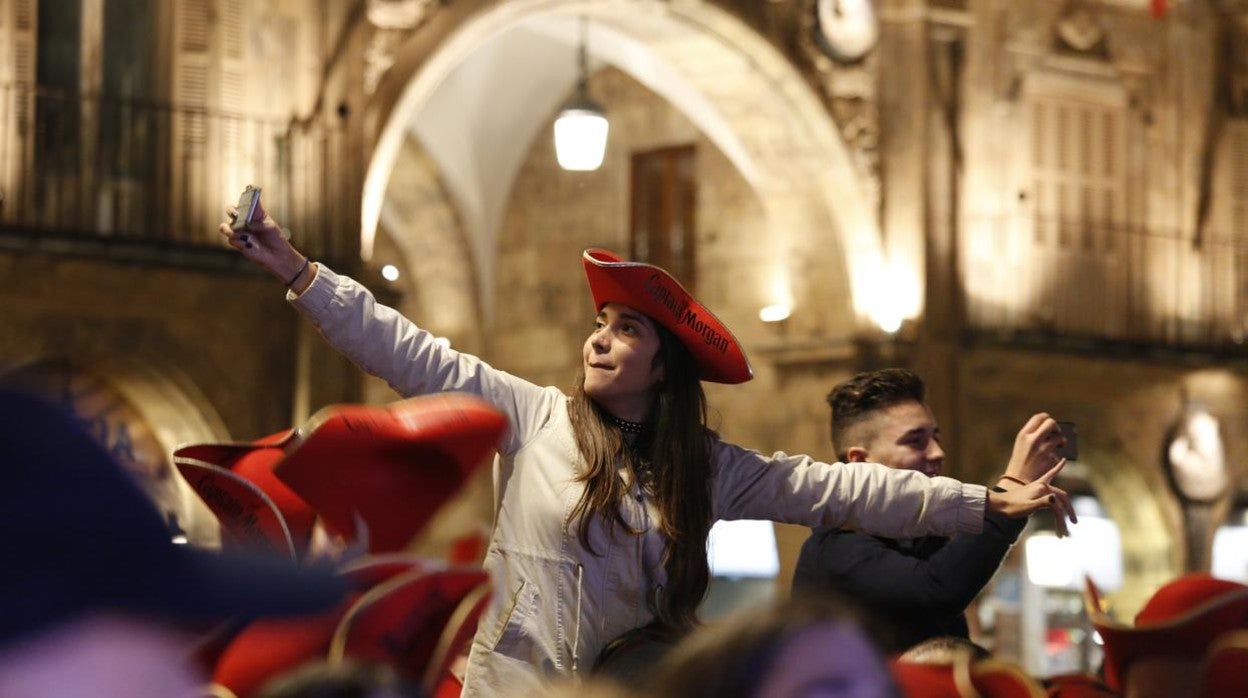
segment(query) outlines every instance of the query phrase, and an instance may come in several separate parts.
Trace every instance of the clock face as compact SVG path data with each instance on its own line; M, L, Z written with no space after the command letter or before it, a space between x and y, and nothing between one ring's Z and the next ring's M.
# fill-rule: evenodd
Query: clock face
M1225 465L1225 456L1219 421L1215 417L1204 410L1194 410L1185 415L1178 425L1167 447L1167 459L1174 482L1181 495L1188 500L1205 502L1215 500L1225 492L1229 484L1229 480Z
M877 43L879 36L879 23L871 0L816 0L816 35L820 44L833 59L844 62L854 62L862 59Z

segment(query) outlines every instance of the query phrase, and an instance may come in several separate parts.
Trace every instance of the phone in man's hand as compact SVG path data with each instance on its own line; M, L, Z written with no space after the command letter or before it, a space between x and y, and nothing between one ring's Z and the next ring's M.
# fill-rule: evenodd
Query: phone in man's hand
M1065 421L1058 421L1057 424L1065 440L1065 444L1057 449L1055 453L1058 457L1067 459L1069 461L1074 461L1078 460L1078 434L1075 422Z
M244 230L253 219L260 201L261 187L248 185L240 195L237 207L238 212L231 224L231 228L236 231Z

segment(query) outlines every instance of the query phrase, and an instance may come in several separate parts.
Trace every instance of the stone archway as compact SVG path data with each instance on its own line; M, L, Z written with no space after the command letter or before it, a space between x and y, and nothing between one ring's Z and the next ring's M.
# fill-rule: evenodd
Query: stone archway
M177 376L134 361L119 360L87 366L65 358L48 358L25 364L5 374L5 379L34 391L66 407L80 419L83 427L122 465L131 473L169 521L183 530L189 542L210 547L220 544L216 520L172 466L170 455L174 449L188 442L228 441L228 433L214 409L198 391Z
M361 252L366 259L372 255L391 180L410 139L418 139L435 164L458 216L465 241L462 265L473 270L476 302L487 328L492 320L498 227L514 170L538 128L565 97L574 78L571 58L578 18L585 15L593 26L590 50L595 62L622 70L683 112L737 168L765 207L765 227L751 256L751 274L762 303L786 302L795 306L789 332L814 336L848 336L863 316L872 278L883 266L877 218L864 184L828 112L795 67L755 30L713 2L513 0L457 3L441 10L404 46L370 102L367 122L379 125L363 191ZM519 70L491 83L483 55L512 66L522 39L542 37L552 53L562 44L564 56L541 70ZM483 168L480 152L498 153L509 137L520 150L499 167ZM475 90L446 94L447 86L466 65L479 80ZM450 126L440 131L435 125L439 117ZM387 224L391 236L403 236Z

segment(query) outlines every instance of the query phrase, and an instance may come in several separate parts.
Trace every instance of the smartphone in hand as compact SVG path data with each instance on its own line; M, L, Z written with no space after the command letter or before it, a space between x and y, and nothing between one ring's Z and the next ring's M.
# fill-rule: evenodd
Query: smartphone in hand
M1075 422L1059 421L1057 423L1066 443L1055 451L1056 455L1069 461L1078 461L1078 435Z
M231 224L231 228L235 231L244 230L252 221L260 201L261 187L248 185L240 195L237 207L238 212Z

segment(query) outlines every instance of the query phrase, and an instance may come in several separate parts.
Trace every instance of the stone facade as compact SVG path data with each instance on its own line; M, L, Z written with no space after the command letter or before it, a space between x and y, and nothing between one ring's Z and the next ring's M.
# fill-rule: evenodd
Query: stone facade
M162 3L153 24L167 100L183 106L199 69L212 96L185 113L210 116L196 160L170 145L150 208L170 229L128 242L116 227L54 232L25 206L36 179L24 98L10 86L30 81L33 0L0 0L0 97L0 218L3 222L0 371L63 359L121 385L163 443L179 438L254 438L282 428L329 402L394 397L332 356L282 303L280 287L245 270L214 244L212 227L237 185L263 176L273 210L316 257L361 278L437 334L535 382L567 386L591 315L578 256L586 246L627 250L629 156L661 145L690 144L696 148L697 292L745 343L758 377L743 387L708 386L716 427L743 445L828 456L824 393L860 368L907 363L928 376L933 406L946 431L950 475L985 482L1004 466L1016 428L1035 409L1078 421L1085 457L1070 476L1072 487L1098 495L1124 532L1128 580L1120 599L1126 609L1199 556L1185 507L1164 472L1167 434L1187 404L1203 403L1219 420L1235 486L1210 506L1211 522L1225 517L1248 493L1244 342L1248 304L1243 232L1248 217L1248 129L1245 125L1244 17L1228 2L1175 2L1163 19L1152 18L1143 0L1056 3L1046 0L882 1L880 44L862 62L835 62L812 41L814 2L498 1L331 3L264 1ZM566 47L581 12L599 32L591 92L607 107L612 131L605 166L595 173L563 173L555 164L549 126L565 91L492 106L529 118L494 229L467 211L463 173L419 135L420 109L463 61L507 31ZM477 483L427 543L431 549L488 517L488 483ZM251 152L218 112L254 102L259 88L278 97L248 115L264 148ZM763 324L757 312L780 296L793 308L789 320ZM782 559L790 565L804 531L781 529ZM517 66L505 79L538 81L545 66ZM242 34L226 7L244 7L254 32ZM382 263L394 263L404 275L391 285L375 277ZM166 378L140 380L118 363L142 366ZM904 323L890 335L872 321L891 314ZM485 133L461 135L472 144L508 142ZM167 134L199 133L189 117ZM150 383L181 397L158 400ZM477 151L474 168L499 164Z

